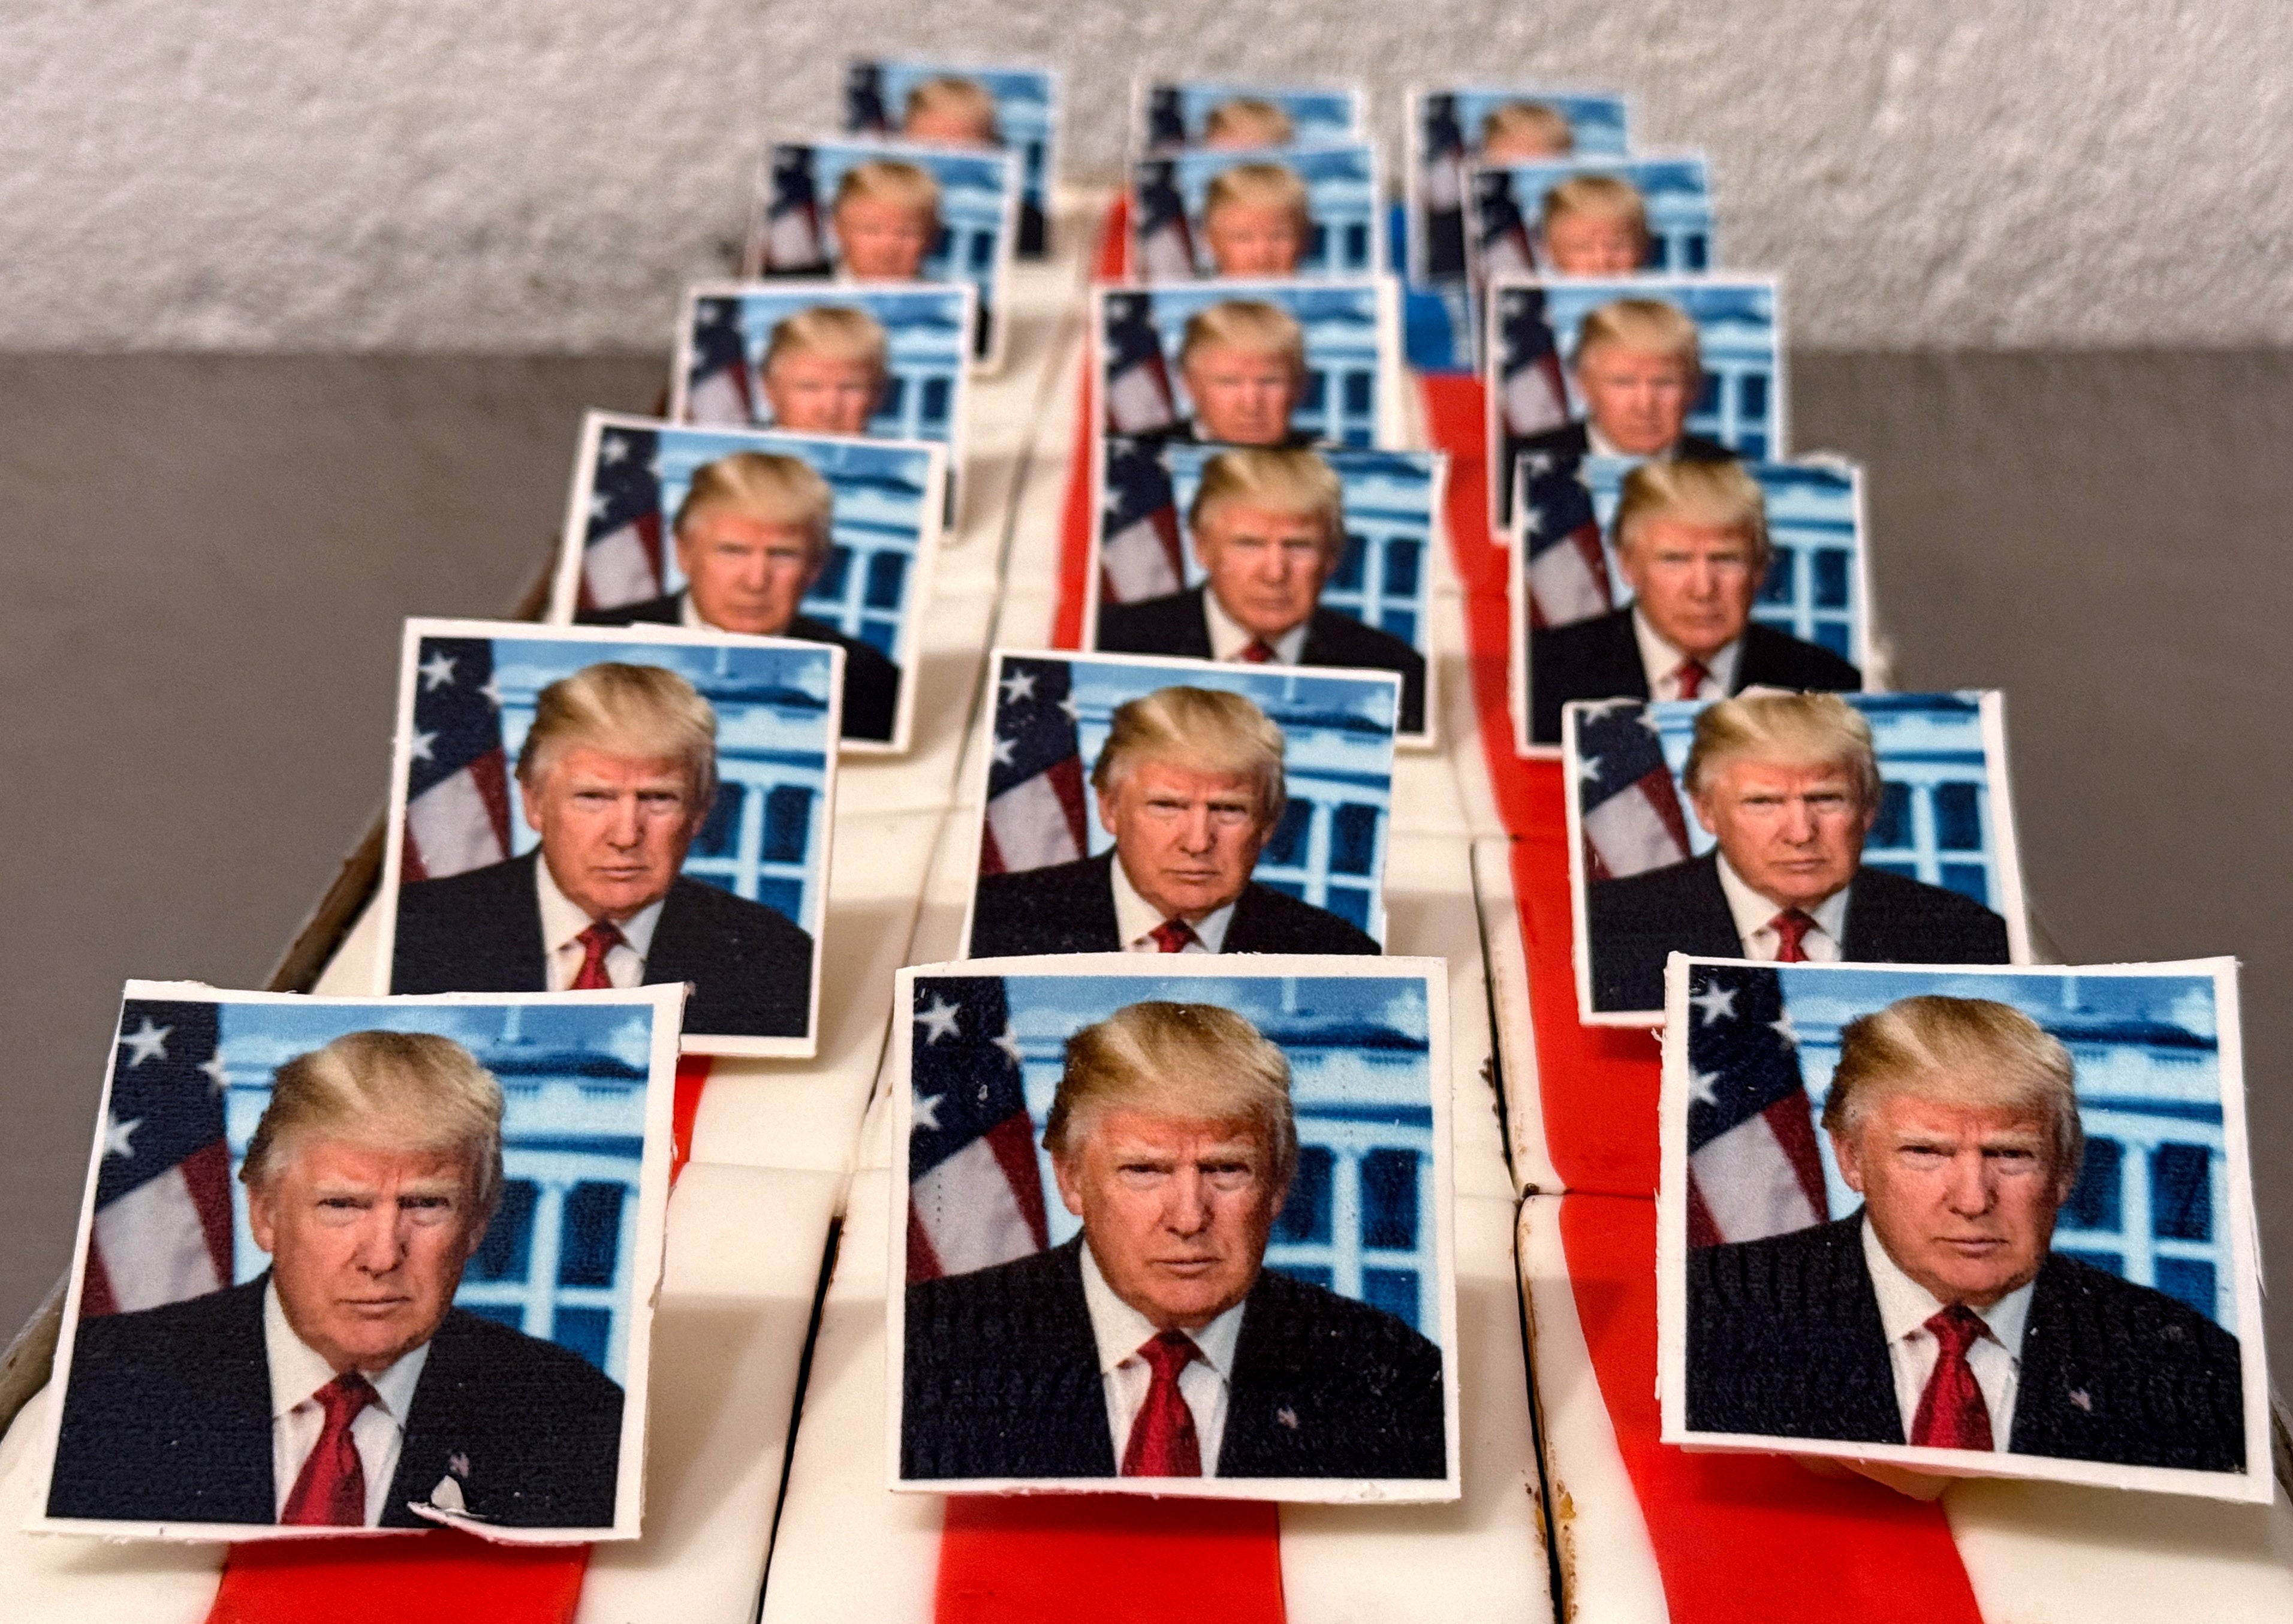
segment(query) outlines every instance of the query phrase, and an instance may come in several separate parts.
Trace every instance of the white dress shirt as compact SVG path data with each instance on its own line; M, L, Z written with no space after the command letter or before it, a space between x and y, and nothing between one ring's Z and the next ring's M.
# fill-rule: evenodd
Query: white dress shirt
M1637 647L1652 700L1676 700L1681 698L1680 668L1689 657L1665 638L1650 625L1635 600L1631 617ZM1700 686L1697 698L1720 698L1733 693L1742 642L1740 636L1701 662L1708 673Z
M1867 1214L1861 1224L1861 1243L1885 1334L1904 1438L1909 1440L1920 1402L1940 1358L1940 1344L1924 1323L1945 1306L1895 1264L1877 1238ZM2032 1280L1987 1308L1968 1307L1984 1322L1988 1334L1968 1346L1967 1361L1989 1413L1993 1452L2006 1452L2010 1441L2019 1381L2020 1351L2036 1282Z
M594 922L584 909L564 896L555 882L545 857L538 857L535 865L539 915L549 992L570 990L586 957L586 949L578 938ZM619 925L624 941L608 950L604 968L613 987L623 989L641 986L649 948L665 904L664 897Z
M1774 962L1782 940L1772 922L1785 908L1751 888L1733 869L1723 852L1717 856L1717 874L1746 959ZM1816 922L1802 938L1801 947L1808 962L1835 962L1843 955L1843 930L1851 886L1844 887L1813 907L1801 909Z
M1152 1387L1153 1370L1137 1351L1158 1335L1158 1328L1118 1296L1102 1275L1087 1241L1081 1248L1083 1292L1096 1344L1118 1473L1134 1425ZM1214 1477L1228 1411L1234 1360L1245 1305L1238 1304L1189 1336L1201 1355L1180 1372L1177 1383L1195 1423L1203 1477Z
M325 1428L325 1410L314 1395L338 1376L328 1361L302 1341L286 1319L274 1282L267 1287L263 1297L264 1338L271 1401L275 1517L283 1514L290 1493ZM361 1461L366 1489L365 1527L378 1526L402 1449L404 1425L429 1350L426 1343L367 1379L377 1394L351 1422L351 1435Z
M1138 893L1129 879L1119 855L1110 865L1118 938L1125 953L1158 953L1163 950L1152 933L1164 922L1166 916ZM1179 951L1185 953L1217 954L1220 951L1237 904L1229 903L1192 924L1195 938Z
M715 631L725 629L714 626L701 616L693 602L691 591L688 587L677 593L679 624L685 629Z
M1242 662L1243 653L1252 642L1263 640L1273 651L1275 658L1270 663L1295 666L1300 661L1309 627L1310 617L1280 636L1263 639L1232 619L1223 608L1214 591L1205 587L1203 604L1214 660L1224 662Z

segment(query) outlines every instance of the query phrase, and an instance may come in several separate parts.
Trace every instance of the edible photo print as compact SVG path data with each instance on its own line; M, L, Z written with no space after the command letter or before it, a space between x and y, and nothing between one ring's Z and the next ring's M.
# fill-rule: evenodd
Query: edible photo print
M2263 1503L2273 1496L2260 1298L2234 961L1997 969L1745 963L1674 954L1667 970L1658 1233L1658 1346L1664 1441L1689 1447L1847 1458L1947 1476L2021 1477Z
M1049 251L1049 190L1057 170L1059 78L1051 69L1021 66L984 66L904 59L855 60L847 67L844 91L846 133L959 148L1006 150L1018 156L1022 171L1015 253L1020 259L1042 260Z
M1358 141L1365 138L1366 93L1359 85L1283 85L1229 80L1141 81L1133 82L1134 125L1144 154L1197 147L1232 150Z
M1379 220L1381 201L1375 149L1365 143L1240 150L1195 150L1139 160L1133 167L1131 262L1134 276L1147 280L1246 277L1349 277L1377 274L1383 270Z
M895 1141L889 1343L902 1356L887 1396L894 1489L934 1492L1090 1491L1304 1501L1438 1501L1458 1497L1456 1342L1446 1095L1447 982L1441 960L1280 957L1141 961L1100 955L909 968L898 972L894 1033Z

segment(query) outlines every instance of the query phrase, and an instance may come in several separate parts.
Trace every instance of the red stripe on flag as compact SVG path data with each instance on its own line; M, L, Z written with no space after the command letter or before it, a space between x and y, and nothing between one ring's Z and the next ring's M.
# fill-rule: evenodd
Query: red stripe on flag
M1809 1102L1804 1093L1794 1093L1769 1106L1762 1115L1791 1165L1795 1177L1814 1214L1823 1215L1828 1214L1828 1196Z
M1426 378L1424 394L1434 444L1451 452L1448 524L1465 600L1475 699L1494 795L1513 836L1512 871L1527 954L1542 1117L1551 1161L1572 1192L1561 1204L1561 1231L1577 1311L1601 1393L1656 1551L1672 1616L1702 1624L1821 1624L1846 1617L1882 1624L1981 1624L1943 1513L1860 1480L1821 1479L1776 1456L1693 1455L1662 1445L1656 1389L1655 1204L1659 1054L1649 1034L1578 1024L1560 764L1516 757L1507 682L1507 561L1487 532L1483 390L1471 378Z
M670 1174L672 1186L690 1157L692 1138L701 1099L711 1068L710 1057L703 1055L680 1055L677 1065L672 1119L672 1156Z
M1077 1495L1053 1497L956 1496L946 1500L936 1590L936 1624L1043 1624L1049 1620L1091 1620L1091 1624L1168 1624L1176 1620L1219 1620L1223 1624L1281 1624L1285 1618L1276 1506L1264 1502Z
M1039 1250L1049 1247L1044 1194L1031 1122L1025 1115L1015 1115L994 1125L983 1136L1001 1170Z
M588 1546L529 1547L492 1544L457 1531L439 1531L407 1537L254 1542L231 1546L207 1624L563 1624L573 1618L589 1553Z
M1047 770L1046 775L1063 808L1070 833L1078 850L1088 852L1088 809L1083 767L1080 756L1062 759Z
M184 1157L179 1166L199 1220L206 1245L218 1280L227 1282L233 1279L233 1246L230 1165L227 1144L219 1138Z
M510 807L506 761L503 751L498 748L477 758L467 767L472 782L484 804L500 850L506 854L511 852Z
M117 1311L117 1306L102 1261L101 1246L91 1238L84 1272L79 1314L81 1319L107 1316ZM230 1278L227 1271L223 1278Z

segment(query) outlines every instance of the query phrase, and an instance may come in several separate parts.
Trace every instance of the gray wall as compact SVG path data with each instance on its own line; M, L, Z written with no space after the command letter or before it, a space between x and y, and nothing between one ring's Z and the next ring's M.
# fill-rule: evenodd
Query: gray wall
M1657 0L1427 0L1373 5L1136 1L1122 5L857 0L831 6L735 0L636 7L610 0L14 0L0 12L1 348L466 349L574 351L659 345L685 280L718 268L767 137L811 131L832 117L840 62L857 52L953 49L1068 67L1072 169L1114 172L1133 68L1368 77L1390 142L1410 81L1453 75L1615 85L1638 92L1649 141L1706 145L1716 163L1728 260L1785 273L1795 343L1864 348L2293 343L2293 280L2277 273L2293 246L2293 11L2278 1Z

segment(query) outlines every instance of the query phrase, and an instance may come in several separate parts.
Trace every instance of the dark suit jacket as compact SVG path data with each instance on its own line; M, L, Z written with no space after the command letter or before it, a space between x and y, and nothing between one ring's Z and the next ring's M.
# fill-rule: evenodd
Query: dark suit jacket
M646 984L693 983L683 1025L687 1033L743 1036L802 1036L809 1021L813 946L811 935L771 908L700 881L679 876L668 896L645 959ZM392 987L393 993L543 991L547 985L534 871L539 851L461 874L404 886L400 893Z
M1667 954L1674 951L1707 957L1742 957L1744 950L1718 874L1717 850L1703 857L1631 876L1593 883L1587 889L1587 930L1592 953L1594 1009L1604 1011L1657 1011L1664 1004L1664 969ZM1878 869L1860 869L1851 889L1842 946L1845 962L2003 964L2009 959L2006 924L2001 915L1957 893Z
M276 1522L270 1382L263 1328L264 1278L163 1308L82 1320L71 1364L47 1513L54 1516L139 1522ZM407 1509L409 1501L427 1502L442 1479L457 1477L469 1514L515 1527L606 1528L613 1523L623 1395L621 1388L574 1353L456 1309L433 1336L407 1419L401 1454L380 1521L388 1527L427 1527Z
M841 737L885 743L894 738L902 673L899 668L870 644L848 637L823 622L799 614L779 636L840 647L846 652ZM682 592L612 609L584 611L576 615L577 625L682 624Z
M974 956L1118 952L1122 948L1114 903L1112 850L1097 857L1011 873L983 877L977 881L970 949ZM1336 914L1252 881L1237 902L1222 944L1222 952L1376 954L1382 951L1374 939Z
M1422 656L1400 638L1346 615L1317 607L1309 621L1299 662L1300 666L1392 670L1403 676L1398 726L1404 734L1422 733L1424 727L1426 663ZM1208 588L1199 586L1186 591L1129 604L1102 604L1099 607L1097 646L1098 651L1171 655L1209 660L1214 656L1203 599Z
M908 1479L1112 1477L1118 1474L1097 1350L1082 1290L1080 1238L1053 1250L995 1268L907 1287L902 1459ZM1391 1315L1263 1270L1245 1301L1217 1473L1232 1478L1440 1478L1446 1472L1441 1350Z
M1497 467L1503 474L1503 484L1499 492L1499 515L1506 523L1511 521L1518 461L1521 456L1541 452L1554 457L1556 465L1577 462L1591 453L1590 434L1584 419L1574 419L1561 426L1529 435L1503 434ZM1723 461L1735 459L1735 453L1717 441L1697 434L1684 432L1673 454L1681 461Z
M1560 627L1537 629L1529 634L1531 738L1536 743L1558 744L1561 738L1561 709L1567 702L1626 698L1646 700L1650 693L1627 605L1606 614ZM1756 686L1803 691L1860 692L1863 679L1860 669L1826 650L1754 621L1744 629L1732 693Z
M1906 1441L1875 1290L1862 1254L1860 1211L1848 1218L1767 1239L1693 1249L1688 1263L1688 1425L1695 1430L1897 1444ZM2141 1466L2234 1472L2245 1465L2239 1339L2171 1297L2056 1254L2038 1274L2026 1326L2009 1448L2016 1453Z

